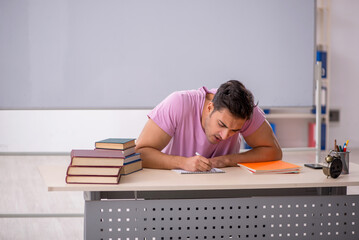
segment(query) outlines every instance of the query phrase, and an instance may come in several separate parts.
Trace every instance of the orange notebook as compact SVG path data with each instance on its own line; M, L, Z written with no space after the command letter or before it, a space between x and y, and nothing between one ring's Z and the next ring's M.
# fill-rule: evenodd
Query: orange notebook
M299 173L302 167L291 163L286 162L282 160L278 160L274 161L261 162L249 163L238 163L237 165L246 169L253 173Z

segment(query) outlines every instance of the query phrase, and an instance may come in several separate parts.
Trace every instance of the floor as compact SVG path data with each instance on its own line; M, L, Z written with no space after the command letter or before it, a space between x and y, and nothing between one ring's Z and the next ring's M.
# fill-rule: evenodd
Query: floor
M38 166L43 165L68 165L70 161L70 156L56 156L0 155L0 176L2 176L0 183L0 190L3 194L0 198L0 240L5 239L17 240L18 239L70 239L72 240L83 239L83 229L84 223L82 217L44 217L40 214L54 214L58 213L62 214L69 213L83 214L84 207L83 192L48 192L38 170ZM359 149L351 152L350 161L359 164ZM359 194L359 187L348 187L348 194ZM297 159L303 162L310 162L315 160L315 154L311 155L310 153L306 159ZM284 159L289 155L296 156L296 152L284 152ZM37 217L28 217L29 214L37 215ZM324 159L326 153L323 153L321 158Z
M38 165L68 165L70 158L69 156L0 156L0 173L1 179L0 186L0 190L3 194L0 198L0 213L3 217L0 218L0 239L9 239L13 240L28 239L70 239L72 240L83 239L83 218L79 217L63 218L45 217L30 218L25 215L29 214L76 213L83 213L84 207L83 192L48 192L38 170ZM8 214L21 214L21 217L13 217L9 218Z

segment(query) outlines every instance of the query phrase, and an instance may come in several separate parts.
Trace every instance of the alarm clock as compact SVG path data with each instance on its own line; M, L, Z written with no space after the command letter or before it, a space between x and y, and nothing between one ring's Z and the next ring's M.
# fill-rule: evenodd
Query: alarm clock
M323 173L328 177L336 178L339 177L342 171L342 166L343 168L342 162L340 156L333 156L329 154L325 159L327 166L323 166Z

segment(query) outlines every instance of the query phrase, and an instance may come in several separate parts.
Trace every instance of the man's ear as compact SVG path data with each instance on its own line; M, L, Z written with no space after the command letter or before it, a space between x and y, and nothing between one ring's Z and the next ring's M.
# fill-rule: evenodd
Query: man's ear
M210 115L213 111L214 109L214 107L213 102L211 101L210 101L207 106L207 110Z

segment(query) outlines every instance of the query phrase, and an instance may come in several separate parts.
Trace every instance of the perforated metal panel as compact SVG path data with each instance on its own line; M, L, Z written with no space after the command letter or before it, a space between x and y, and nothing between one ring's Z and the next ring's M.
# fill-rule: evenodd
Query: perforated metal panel
M116 200L86 201L85 206L86 210L85 233L86 239L111 240L132 240L209 239L324 239L359 239L359 196L301 196L299 197L264 197L242 198L202 199L156 200Z

